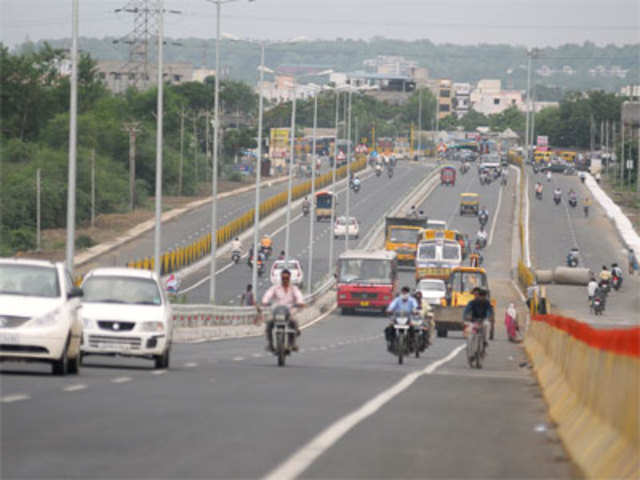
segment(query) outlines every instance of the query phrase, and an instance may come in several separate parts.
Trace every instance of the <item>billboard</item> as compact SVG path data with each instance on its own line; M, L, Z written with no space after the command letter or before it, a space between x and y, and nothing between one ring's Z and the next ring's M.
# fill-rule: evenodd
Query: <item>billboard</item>
M289 128L271 128L270 131L269 154L270 158L274 159L279 158L284 158L288 156L289 150Z
M537 138L536 145L539 146L548 146L548 136L544 136L539 135Z

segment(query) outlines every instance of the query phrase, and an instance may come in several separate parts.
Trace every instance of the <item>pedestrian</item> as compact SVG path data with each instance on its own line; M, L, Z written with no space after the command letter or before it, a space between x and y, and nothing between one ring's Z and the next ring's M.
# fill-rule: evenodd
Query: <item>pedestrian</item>
M242 294L241 301L241 305L246 306L254 306L256 305L255 298L252 287L252 284L248 284L246 288L246 291Z
M519 335L520 331L517 316L517 312L513 303L510 303L505 313L505 325L507 332L509 341L514 342L520 342L520 337Z
M639 266L638 265L638 261L634 252L633 248L629 248L628 255L629 269L629 273L630 275L634 275L636 271L638 271Z

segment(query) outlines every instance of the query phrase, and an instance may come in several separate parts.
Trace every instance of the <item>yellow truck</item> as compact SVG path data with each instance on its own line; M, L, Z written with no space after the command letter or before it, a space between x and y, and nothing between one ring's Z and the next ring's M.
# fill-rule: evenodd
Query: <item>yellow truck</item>
M407 265L413 265L415 260L417 245L423 230L426 227L428 219L425 217L416 218L404 217L385 217L385 250L396 252L398 264Z
M446 292L445 296L442 300L440 306L436 306L434 310L434 320L438 337L446 337L449 331L464 331L464 326L463 313L466 306L473 298L472 289L479 287L489 290L487 272L483 268L459 266L452 269L450 274L446 282ZM490 340L494 338L495 321L491 323L489 335ZM495 310L495 300L490 300Z

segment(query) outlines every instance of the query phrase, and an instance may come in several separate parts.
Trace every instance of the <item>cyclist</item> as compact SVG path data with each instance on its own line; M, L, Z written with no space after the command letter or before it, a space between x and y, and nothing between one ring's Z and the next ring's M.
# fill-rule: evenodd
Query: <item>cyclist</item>
M488 291L480 287L476 287L471 291L475 298L468 303L464 310L463 317L464 321L473 323L478 322L482 323L483 344L485 349L488 345L486 336L486 332L489 327L489 322L494 323L495 319L494 310L488 298Z

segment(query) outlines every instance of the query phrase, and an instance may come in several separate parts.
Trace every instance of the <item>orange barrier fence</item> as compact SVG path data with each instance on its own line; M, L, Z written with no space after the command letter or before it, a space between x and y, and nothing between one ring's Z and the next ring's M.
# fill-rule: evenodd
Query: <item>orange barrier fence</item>
M558 424L558 432L569 454L588 478L640 478L640 327L624 329L597 329L574 319L551 315L535 315L532 319L525 343L526 350L532 361L553 421Z

